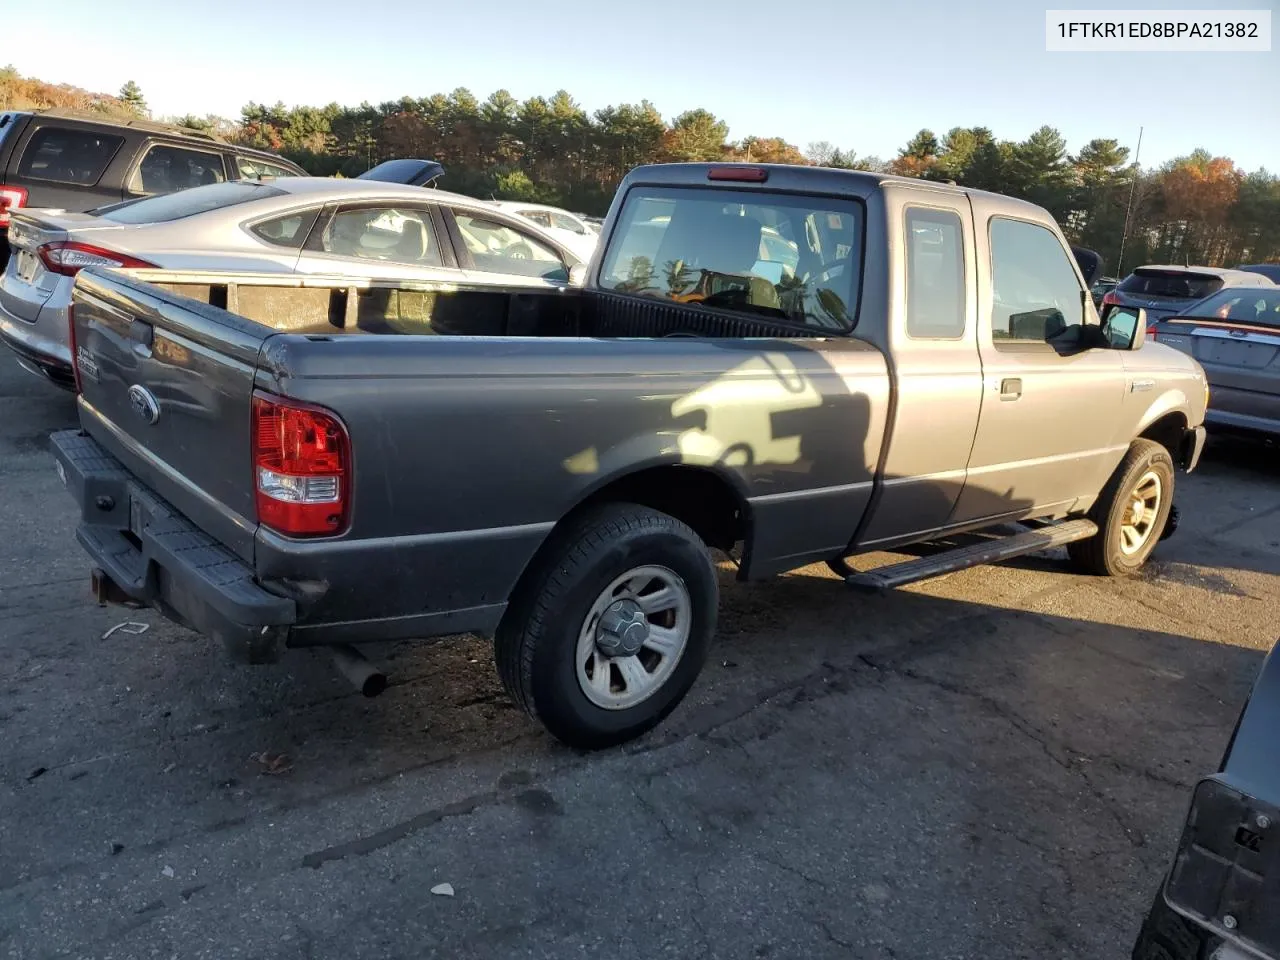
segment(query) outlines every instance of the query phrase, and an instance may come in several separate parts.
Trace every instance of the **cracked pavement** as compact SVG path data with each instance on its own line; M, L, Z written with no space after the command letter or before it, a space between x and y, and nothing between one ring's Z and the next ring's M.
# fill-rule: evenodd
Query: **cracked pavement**
M883 596L855 595L820 567L744 588L724 576L720 635L707 670L686 703L655 733L620 750L582 756L554 744L501 694L485 643L468 638L371 650L387 662L393 686L372 702L350 691L321 657L297 652L276 668L233 667L214 646L147 613L95 607L88 598L88 564L74 540L71 502L55 481L46 435L75 421L72 400L0 358L0 944L7 958L467 958L596 956L613 958L1060 958L1125 956L1175 842L1193 781L1215 765L1263 655L1280 629L1280 454L1242 443L1212 442L1199 473L1180 482L1181 526L1142 578L1122 584L1067 574L1060 551L960 573ZM149 625L142 635L105 631L126 619ZM455 897L429 893L447 881Z

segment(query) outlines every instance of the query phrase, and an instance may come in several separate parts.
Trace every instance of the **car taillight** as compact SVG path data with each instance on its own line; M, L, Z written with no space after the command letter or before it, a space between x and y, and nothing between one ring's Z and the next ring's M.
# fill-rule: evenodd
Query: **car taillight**
M82 393L82 385L80 369L78 359L78 349L74 315L74 304L69 304L67 308L67 319L69 331L69 342L71 365L77 394Z
M28 192L25 188L12 186L0 186L0 228L9 226L11 212L24 206L28 198Z
M256 506L259 522L287 536L333 535L344 531L348 525L351 491L350 443L345 427L335 415L319 408L255 391L252 403L253 456Z
M75 241L59 241L44 244L37 248L37 254L48 271L65 276L74 276L84 267L97 266L132 268L149 268L157 265L122 253Z
M1148 326L1146 331L1146 335L1150 338L1155 339L1157 332L1157 323L1153 323Z
M1120 301L1118 296L1113 292L1109 292L1102 298L1102 305L1104 306L1114 304L1118 304Z

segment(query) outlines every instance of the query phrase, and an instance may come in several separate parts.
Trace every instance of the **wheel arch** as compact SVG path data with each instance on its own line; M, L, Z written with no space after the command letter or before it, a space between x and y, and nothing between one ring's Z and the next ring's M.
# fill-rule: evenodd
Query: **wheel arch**
M744 544L741 570L746 570L753 537L752 515L741 478L732 472L710 466L688 464L668 459L656 459L599 479L582 490L525 564L510 594L513 602L526 588L545 557L558 543L566 528L585 512L604 503L623 502L646 506L672 516L690 526L707 545L727 552L740 542Z

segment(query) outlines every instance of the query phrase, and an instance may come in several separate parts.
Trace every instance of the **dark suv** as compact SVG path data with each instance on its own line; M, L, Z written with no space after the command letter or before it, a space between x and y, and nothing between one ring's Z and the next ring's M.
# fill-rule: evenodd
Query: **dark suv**
M81 212L114 202L227 180L306 175L299 166L271 153L230 145L211 135L181 127L144 120L116 120L60 110L0 112L0 269L7 261L9 253L7 238L9 211L21 207L45 207Z

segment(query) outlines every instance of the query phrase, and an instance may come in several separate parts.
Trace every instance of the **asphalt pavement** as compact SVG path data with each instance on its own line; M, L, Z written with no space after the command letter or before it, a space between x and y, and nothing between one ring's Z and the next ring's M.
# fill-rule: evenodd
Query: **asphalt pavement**
M1171 854L1194 780L1215 765L1263 655L1280 634L1280 454L1243 443L1211 442L1200 472L1178 481L1182 524L1140 579L1120 583L1067 573L1061 551L965 572L882 596L857 595L819 566L749 587L725 579L720 635L710 665L687 702L657 732L620 750L583 756L556 745L500 692L486 643L468 638L382 648L393 686L374 701L352 692L321 656L298 652L276 667L235 667L211 644L150 614L96 607L88 595L88 563L74 539L73 505L54 474L46 435L75 421L73 398L0 361L0 956L15 958L463 958L554 957L660 958L1124 958Z

